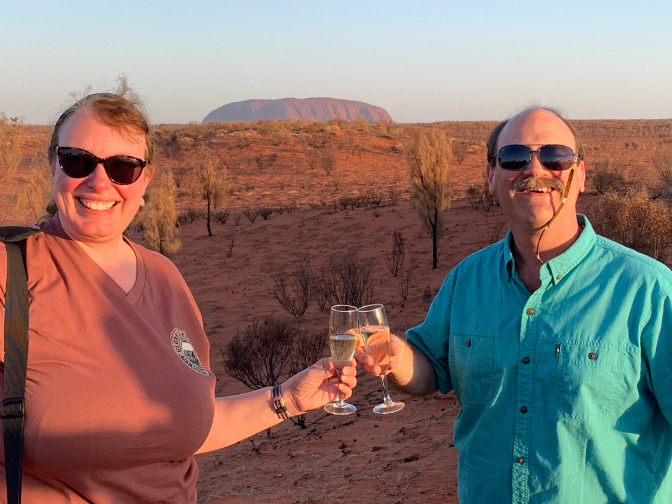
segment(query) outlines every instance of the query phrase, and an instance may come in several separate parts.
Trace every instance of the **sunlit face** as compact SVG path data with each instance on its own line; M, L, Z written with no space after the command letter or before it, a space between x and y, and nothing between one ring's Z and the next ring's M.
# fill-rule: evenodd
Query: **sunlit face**
M56 156L51 165L54 182L54 199L58 208L58 214L63 228L71 238L90 245L118 240L139 209L141 199L151 178L151 172L146 169L137 181L128 185L119 185L112 183L106 173L102 164L98 164L92 174L87 177L79 179L69 177L61 170ZM86 150L101 158L117 155L126 155L145 159L145 140L142 135L128 136L104 123L95 116L76 114L66 120L59 133L59 146L76 147Z
M536 191L516 192L512 190L516 182L529 177L538 178L556 178L565 186L571 170L557 171L548 170L541 165L537 155L533 155L532 160L524 169L517 171L507 171L498 166L488 166L486 170L490 192L497 195L505 215L513 227L522 226L531 231L540 229L551 219L562 198L561 192L554 189L547 189ZM508 122L500 134L496 149L508 145L519 144L528 146L533 150L538 150L541 146L551 144L565 145L576 151L575 141L572 132L563 121L551 112L541 109L532 109L517 115ZM576 203L579 193L585 191L585 168L583 162L574 165L574 174L567 201L553 225L556 230L562 226L576 225Z

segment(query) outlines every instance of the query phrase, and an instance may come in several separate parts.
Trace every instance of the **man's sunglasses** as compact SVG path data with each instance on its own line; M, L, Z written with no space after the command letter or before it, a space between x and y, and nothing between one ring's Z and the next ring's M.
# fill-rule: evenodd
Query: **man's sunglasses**
M100 158L85 150L72 147L57 147L57 154L60 167L65 174L72 178L84 178L92 174L99 163L103 165L107 175L112 182L119 185L126 185L134 183L140 176L147 162L144 160L129 156L123 155L112 156L105 158Z
M578 162L578 155L573 152L571 148L563 145L545 145L536 150L531 150L529 146L515 144L505 146L500 149L496 158L497 162L502 169L507 170L519 170L523 169L531 162L533 153L537 154L540 162L545 169L552 170L566 170L572 167L573 164Z

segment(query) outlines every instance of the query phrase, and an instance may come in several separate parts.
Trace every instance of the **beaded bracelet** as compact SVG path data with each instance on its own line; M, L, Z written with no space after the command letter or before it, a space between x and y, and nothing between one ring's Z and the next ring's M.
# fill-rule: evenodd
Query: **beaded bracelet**
M281 385L280 384L273 386L272 397L273 405L276 413L280 419L287 419L292 417L287 408L281 395Z

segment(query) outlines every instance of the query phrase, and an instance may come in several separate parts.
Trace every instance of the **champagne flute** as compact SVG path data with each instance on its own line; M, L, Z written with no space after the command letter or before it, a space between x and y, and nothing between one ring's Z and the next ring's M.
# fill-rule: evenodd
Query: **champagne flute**
M404 402L396 402L391 399L389 393L387 379L388 368L390 359L390 333L388 321L382 304L366 305L358 309L358 320L359 332L362 337L366 351L373 359L375 364L381 367L381 378L383 387L384 395L383 403L374 407L373 412L380 414L387 414L397 412L405 407Z
M357 307L346 305L336 305L331 307L329 327L329 343L332 360L340 376L341 370L346 366L350 365L353 358L358 341L357 332ZM324 410L330 414L341 415L346 415L356 412L355 406L345 402L341 392L339 391L337 401L328 404L324 406Z

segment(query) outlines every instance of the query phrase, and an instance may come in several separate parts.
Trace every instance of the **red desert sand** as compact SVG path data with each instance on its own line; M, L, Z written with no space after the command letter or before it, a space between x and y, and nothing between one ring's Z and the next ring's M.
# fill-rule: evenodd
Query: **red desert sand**
M485 154L484 138L495 123L438 123L448 136L467 145L469 151L461 164L452 159L449 177L455 199L445 213L444 235L440 243L438 269L432 270L431 236L423 227L410 201L404 143L407 138L399 125L383 124L352 129L302 123L282 127L278 122L264 121L236 129L222 124L158 126L160 148L157 162L158 172L171 168L179 185L177 189L178 213L206 207L191 168L199 145L211 147L227 165L229 188L218 209L231 211L225 224L212 220L213 237L208 237L203 217L181 227L182 250L172 257L196 297L210 341L212 370L218 376L217 395L247 392L247 388L224 372L222 353L233 335L267 314L292 319L271 294L272 274L307 262L316 271L333 255L354 251L373 262L374 302L385 304L392 332L399 335L425 318L423 294L428 287L433 299L448 271L466 256L504 237L508 227L499 207L473 209L464 193L473 183L482 186ZM460 408L453 394L413 398L391 389L392 398L406 402L406 409L392 415L376 416L371 409L382 400L380 379L359 371L359 384L349 401L358 408L355 414L341 418L318 411L307 414L305 430L289 421L218 452L196 456L200 467L199 504L301 503L339 504L346 501L404 503L457 503L456 473L458 454L452 442L453 422ZM586 165L589 176L598 160L622 168L626 178L653 185L657 180L650 156L670 149L672 121L579 121L579 130L586 144ZM419 266L412 269L409 292L405 301L399 292L400 278L390 274L384 258L391 250L394 229L402 232L406 246L404 270L411 266L409 252L414 251ZM32 222L30 208L11 205L11 195L21 189L17 178L0 184L0 220L3 224ZM23 126L21 146L24 157L18 174L26 173L35 154L43 150L51 128L41 126ZM327 329L328 317L313 301L299 325L314 336ZM336 168L328 175L318 166L310 167L310 151L327 147L336 155ZM338 204L340 197L381 194L383 205L352 208ZM242 210L283 206L299 209L251 221L242 215ZM586 212L599 197L587 191L579 198L579 210ZM131 232L132 240L143 242L138 230Z

